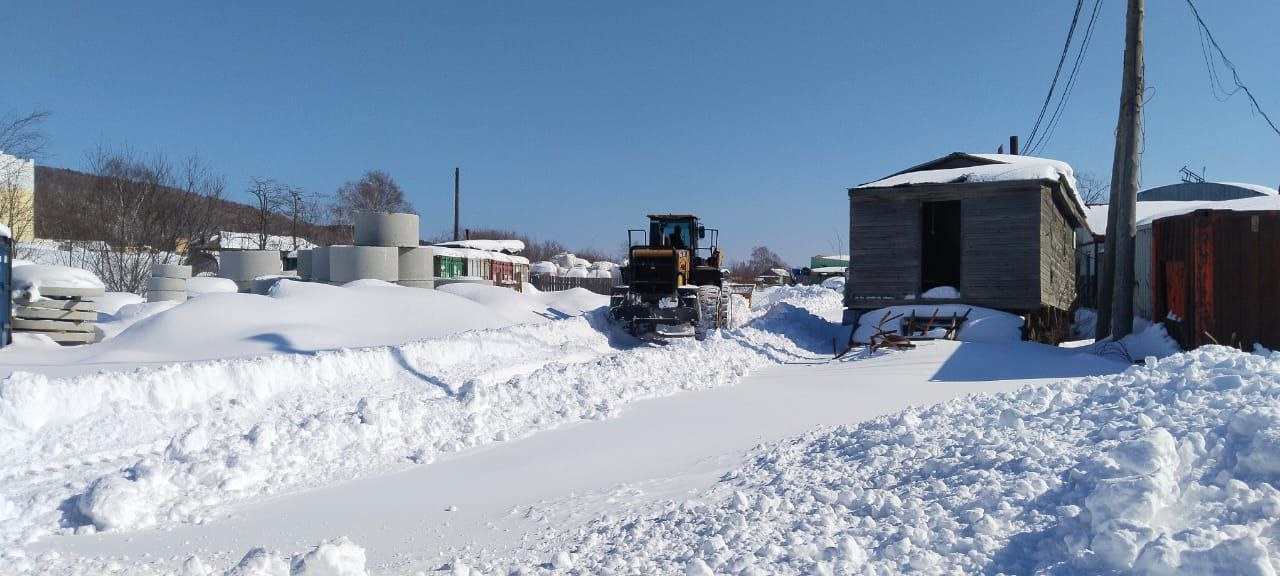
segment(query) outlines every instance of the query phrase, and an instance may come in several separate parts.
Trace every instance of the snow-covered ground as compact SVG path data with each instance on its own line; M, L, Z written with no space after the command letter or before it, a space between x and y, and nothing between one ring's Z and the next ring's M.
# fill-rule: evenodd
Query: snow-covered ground
M643 346L612 328L594 296L580 293L519 294L508 290L464 285L437 292L363 284L344 288L286 283L271 297L231 294L205 295L131 324L92 353L57 350L66 360L28 358L0 387L0 573L174 573L243 573L286 574L292 564L396 574L447 568L457 573L504 573L508 567L596 573L624 558L645 573L703 569L688 552L678 524L646 520L673 510L704 510L700 521L713 526L727 485L751 498L749 479L764 457L833 432L813 427L856 423L974 392L992 392L1124 369L1124 364L1083 352L1024 343L931 343L909 352L829 359L840 313L840 293L814 285L758 292L748 325L701 342L685 341L662 347ZM754 532L785 548L795 543L794 517L772 509ZM818 567L789 549L783 557L760 556L754 565L767 572ZM381 326L339 329L357 306L374 309ZM635 549L608 550L608 535L626 524L635 527ZM780 478L834 477L821 466L811 470L797 464ZM313 314L302 327L283 322L272 307ZM284 334L294 346L255 347L261 333ZM194 321L208 333L192 342L174 332ZM718 573L732 566L713 554L696 557ZM854 538L873 560L879 550L871 540ZM153 346L164 353L139 357L141 346ZM641 526L667 526L645 535Z
M909 409L852 426L818 430L757 450L747 464L691 498L663 502L638 512L607 515L549 540L527 563L546 557L584 573L793 574L1005 573L1012 574L1274 574L1280 563L1275 537L1280 517L1280 418L1280 354L1256 355L1220 347L1207 347L1113 375L1027 388L1012 393L970 396L923 409Z

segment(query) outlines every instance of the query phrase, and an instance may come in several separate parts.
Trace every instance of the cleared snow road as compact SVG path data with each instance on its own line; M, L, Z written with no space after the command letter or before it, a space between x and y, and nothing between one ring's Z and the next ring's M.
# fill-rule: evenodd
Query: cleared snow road
M822 360L763 368L737 385L634 403L618 418L566 426L523 439L462 452L404 472L286 496L240 508L234 515L201 525L181 525L170 530L50 537L31 546L32 553L53 549L70 556L150 558L165 564L195 554L215 565L229 565L254 546L295 552L324 539L345 535L366 548L372 573L436 569L454 556L469 560L516 555L523 548L535 548L540 533L550 528L563 531L584 519L658 498L673 498L714 483L723 473L740 465L745 452L759 443L786 438L817 426L856 422L905 407L938 402L966 393L1009 390L1026 384L1121 370L1122 365L1064 350L1028 344L964 344L940 342L905 353L839 363Z

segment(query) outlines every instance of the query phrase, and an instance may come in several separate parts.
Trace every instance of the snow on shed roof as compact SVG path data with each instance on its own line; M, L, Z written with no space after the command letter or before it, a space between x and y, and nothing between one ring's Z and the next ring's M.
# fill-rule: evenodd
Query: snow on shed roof
M886 188L925 184L939 184L973 182L991 182L1037 180L1062 181L1083 214L1084 203L1077 192L1073 169L1069 164L1056 160L1031 156L1000 154L977 154L961 152L955 152L946 156L921 164L879 180L859 185L854 189Z
M461 248L510 253L512 254L522 252L525 248L525 244L519 240L496 240L487 239L483 240L462 240L443 242L435 245L440 246L454 248Z

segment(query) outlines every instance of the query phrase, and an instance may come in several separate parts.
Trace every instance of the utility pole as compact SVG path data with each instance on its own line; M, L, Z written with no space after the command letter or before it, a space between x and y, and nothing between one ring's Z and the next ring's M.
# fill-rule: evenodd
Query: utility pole
M1134 247L1136 231L1136 201L1140 160L1139 141L1142 99L1145 90L1143 44L1144 0L1129 0L1126 21L1126 43L1119 117L1117 127L1104 266L1100 287L1099 315L1096 335L1099 339L1109 335L1118 339L1132 333L1134 276Z
M460 233L460 167L455 167L454 196L454 221L453 240L461 240Z

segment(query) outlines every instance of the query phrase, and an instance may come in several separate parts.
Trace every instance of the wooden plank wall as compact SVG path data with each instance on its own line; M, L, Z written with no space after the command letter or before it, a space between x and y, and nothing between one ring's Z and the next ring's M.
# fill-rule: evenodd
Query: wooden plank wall
M1054 190L1048 187L1042 187L1038 196L1040 207L1040 227L1039 270L1040 291L1039 298L1043 304L1063 310L1070 310L1076 299L1076 289L1075 236L1071 227L1055 203Z
M852 195L851 202L849 293L860 298L890 298L899 299L908 294L916 293L920 280L921 232L920 203L913 198L868 198Z
M962 201L963 215L962 297L975 304L1008 309L1033 310L1039 306L1040 280L1037 268L1040 249L1038 240L1042 215L1039 210L1038 195L1027 189L1017 189L968 194Z
M851 195L850 280L846 287L846 304L854 308L911 303L904 295L920 293L920 202L958 200L962 201L962 272L960 289L965 302L992 308L1021 311L1036 311L1044 300L1067 310L1075 298L1075 267L1074 234L1049 194L1049 188L1038 183L965 184L906 187L873 191L859 190ZM1049 290L1057 294L1051 301L1044 298Z

